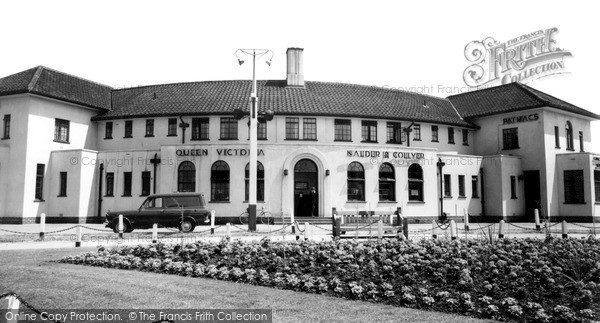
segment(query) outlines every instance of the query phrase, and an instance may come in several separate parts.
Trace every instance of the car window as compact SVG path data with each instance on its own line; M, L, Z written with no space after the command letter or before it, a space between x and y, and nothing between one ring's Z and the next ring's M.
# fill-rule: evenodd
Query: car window
M143 207L146 208L162 208L163 203L162 198L149 198L144 202Z
M195 196L179 196L181 197L176 197L176 198L180 205L184 207L197 207L201 206L201 203L199 197Z
M180 207L181 204L173 197L165 197L164 200L164 206L167 208L176 208Z

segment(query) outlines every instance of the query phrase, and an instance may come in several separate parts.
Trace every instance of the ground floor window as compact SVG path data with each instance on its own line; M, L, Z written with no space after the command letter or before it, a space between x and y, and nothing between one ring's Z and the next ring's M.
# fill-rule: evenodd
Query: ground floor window
M43 201L43 186L44 180L45 164L37 164L36 169L36 176L35 195L35 199L41 201Z
M59 192L58 196L61 197L66 197L67 195L67 172L60 172L60 177Z
M362 165L358 162L353 162L349 164L347 171L347 183L348 187L347 192L347 199L350 201L365 201L365 196L364 192L365 190L365 180L364 169Z
M477 198L479 197L479 193L478 176L472 176L472 196L473 198Z
M127 196L127 197L131 196L132 178L132 172L125 172L123 173L124 177L123 196Z
M264 168L261 162L257 162L257 184L256 197L257 201L264 201ZM247 162L245 169L245 200L249 202L249 190L250 166Z
M595 170L594 173L594 181L595 195L595 199L597 203L600 202L600 170Z
M458 175L459 196L460 197L464 197L466 196L465 191L465 176L463 175Z
M106 175L106 196L114 196L114 173L112 172L107 172Z
M444 174L443 178L444 196L445 197L450 197L452 196L451 187L451 175L447 174Z
M511 195L511 199L515 199L517 198L517 194L516 189L517 191L516 184L516 176L510 176L510 183Z
M211 168L211 201L229 201L230 179L230 169L227 163L223 161L216 161Z
M144 196L150 195L150 185L151 175L150 171L143 171L142 174L142 188L141 195Z
M409 197L409 201L423 202L423 183L424 185L423 176L423 171L421 166L417 164L412 164L408 169L408 175Z
M584 203L584 181L583 170L564 170L564 183L565 203L575 203L579 204Z
M195 182L196 172L195 167L193 163L189 161L184 161L179 165L178 170L178 192L195 192Z
M394 169L392 165L388 163L383 163L379 169L379 201L395 201L395 176Z

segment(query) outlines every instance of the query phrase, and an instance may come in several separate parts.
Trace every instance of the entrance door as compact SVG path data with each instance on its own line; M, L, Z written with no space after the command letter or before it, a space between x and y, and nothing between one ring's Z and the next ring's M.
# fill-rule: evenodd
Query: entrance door
M318 180L317 165L312 160L306 159L302 159L295 164L294 171L294 211L295 217L317 217L319 210L318 197L319 193Z
M540 177L539 170L532 171L524 171L524 178L525 200L525 214L527 218L534 219L534 209L540 208L541 204L540 181Z

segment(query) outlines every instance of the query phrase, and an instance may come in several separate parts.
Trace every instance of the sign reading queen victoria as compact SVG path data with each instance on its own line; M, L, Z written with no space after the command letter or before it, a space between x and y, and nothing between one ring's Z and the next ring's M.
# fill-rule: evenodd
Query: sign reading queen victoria
M558 31L557 27L544 30L538 30L500 43L490 36L481 41L473 41L465 46L465 58L473 64L466 68L463 74L464 82L471 88L494 86L514 82L526 83L537 79L566 73L565 68L564 58L572 55L569 51L559 48L556 43L555 36Z

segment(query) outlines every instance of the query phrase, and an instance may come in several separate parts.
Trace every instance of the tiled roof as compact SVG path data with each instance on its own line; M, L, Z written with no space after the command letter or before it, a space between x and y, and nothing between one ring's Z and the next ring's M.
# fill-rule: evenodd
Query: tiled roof
M31 93L98 109L107 110L111 108L111 87L47 68L43 66L39 66L34 68L8 76L0 79L0 96L25 93Z
M464 118L472 118L504 113L524 110L542 107L550 107L600 120L600 116L596 114L559 99L521 83L516 82L499 86L471 92L450 96L448 98Z
M286 81L257 81L257 88L260 110L273 110L276 115L301 115L354 117L405 120L446 124L467 127L476 127L471 123L464 120L458 115L449 100L415 93L369 86L323 82L306 82L304 87L286 87ZM122 118L149 117L172 115L230 115L235 108L247 110L251 88L251 81L233 80L235 81L214 81L157 85L116 90L112 91L112 110L95 117L94 120L102 120Z

